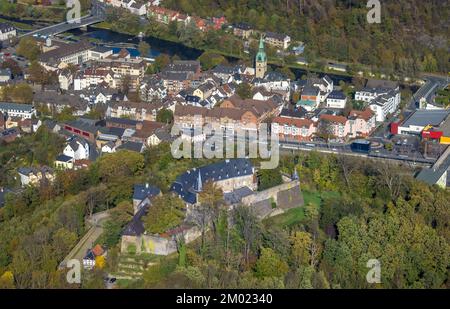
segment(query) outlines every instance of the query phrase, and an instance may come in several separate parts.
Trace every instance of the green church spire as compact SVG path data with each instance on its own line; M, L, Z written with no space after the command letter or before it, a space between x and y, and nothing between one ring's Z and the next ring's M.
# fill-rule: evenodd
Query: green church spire
M256 56L256 62L266 62L267 58L264 45L264 40L262 36L261 35L259 46L259 50Z

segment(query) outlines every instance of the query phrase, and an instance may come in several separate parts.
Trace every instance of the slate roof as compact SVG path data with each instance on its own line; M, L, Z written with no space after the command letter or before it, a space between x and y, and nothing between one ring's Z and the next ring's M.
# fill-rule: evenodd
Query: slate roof
M253 194L255 192L248 187L243 187L230 192L228 192L224 194L224 199L226 203L226 204L231 205L239 204L242 200L243 198Z
M116 148L119 150L128 150L141 153L143 147L143 143L128 141L118 147Z
M438 126L450 115L450 110L417 110L401 125L405 127L412 126L425 126L429 125Z
M266 38L272 38L280 41L284 41L286 37L287 39L289 36L285 34L283 34L272 32L266 32Z
M56 161L63 162L71 162L69 161L73 160L73 158L65 155L63 154L59 155L56 159Z
M20 104L8 102L0 102L0 111L19 110L28 112L32 112L34 108L32 105L28 104Z
M133 217L131 221L127 224L122 232L122 235L131 236L137 236L141 235L145 232L145 228L142 221L142 217L144 217L147 213L150 206L150 204L146 204L138 210L136 214Z
M133 200L139 200L141 201L148 197L153 197L159 195L161 191L158 187L146 184L136 184L135 186L134 184L133 196Z
M231 159L218 162L213 164L190 170L183 174L177 177L176 181L171 186L170 191L174 192L186 202L190 204L195 204L197 201L197 195L196 186L200 177L202 184L206 183L208 181L216 182L237 177L252 175L254 171L253 165L249 159L241 158L236 159Z
M294 118L304 118L306 114L306 112L303 108L299 108L294 110L286 109L286 108L282 110L279 116L279 117Z
M346 95L341 91L333 91L328 95L327 99L331 99L344 100L346 99Z
M432 185L436 184L439 179L441 178L444 173L450 169L450 155L436 168L425 168L423 169L417 174L416 179L417 179L426 183L430 185Z
M85 41L80 41L80 42L68 44L61 44L59 48L43 53L40 57L40 61L45 62L47 62L53 60L58 60L67 56L86 50L92 49L92 45L89 42Z
M319 95L320 90L316 87L310 86L306 86L303 90L301 94L303 96L315 96Z

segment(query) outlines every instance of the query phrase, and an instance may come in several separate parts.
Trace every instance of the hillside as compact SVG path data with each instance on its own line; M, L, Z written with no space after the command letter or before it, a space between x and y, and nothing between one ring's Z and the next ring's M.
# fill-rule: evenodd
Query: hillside
M368 10L366 0L284 0L266 0L262 1L248 0L164 0L163 6L203 17L225 15L229 22L247 22L259 30L286 33L296 40L304 41L307 45L306 55L312 60L318 57L382 68L386 73L411 74L423 71L445 73L449 71L448 36L448 17L449 9L445 5L448 1L442 0L422 1L418 0L404 1L381 1L381 24L368 24L366 18Z

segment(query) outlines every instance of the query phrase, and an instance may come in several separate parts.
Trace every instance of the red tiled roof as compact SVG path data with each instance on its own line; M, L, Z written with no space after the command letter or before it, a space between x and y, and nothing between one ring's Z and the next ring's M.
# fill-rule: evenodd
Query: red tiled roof
M101 245L97 244L93 249L92 247L92 251L95 256L100 256L104 254L104 250Z
M273 119L273 122L282 125L292 125L297 127L300 128L304 127L309 128L313 123L314 122L308 119L298 118L277 117Z
M374 112L369 108L366 108L364 111L354 110L351 111L349 115L350 116L361 118L367 121L374 116Z
M320 120L330 121L331 122L336 123L340 123L344 125L346 124L347 120L347 118L343 116L338 116L326 114L322 114L321 116L320 114Z

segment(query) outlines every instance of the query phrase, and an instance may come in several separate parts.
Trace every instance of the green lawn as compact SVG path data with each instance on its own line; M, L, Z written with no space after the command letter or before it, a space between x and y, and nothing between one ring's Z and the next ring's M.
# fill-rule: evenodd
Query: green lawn
M297 207L289 210L282 214L264 220L265 225L275 225L284 228L288 228L298 223L303 221L305 216L304 211L304 207ZM320 208L322 201L328 198L338 197L340 193L336 192L319 192L303 191L304 201L306 205L310 203L314 205L318 208Z

